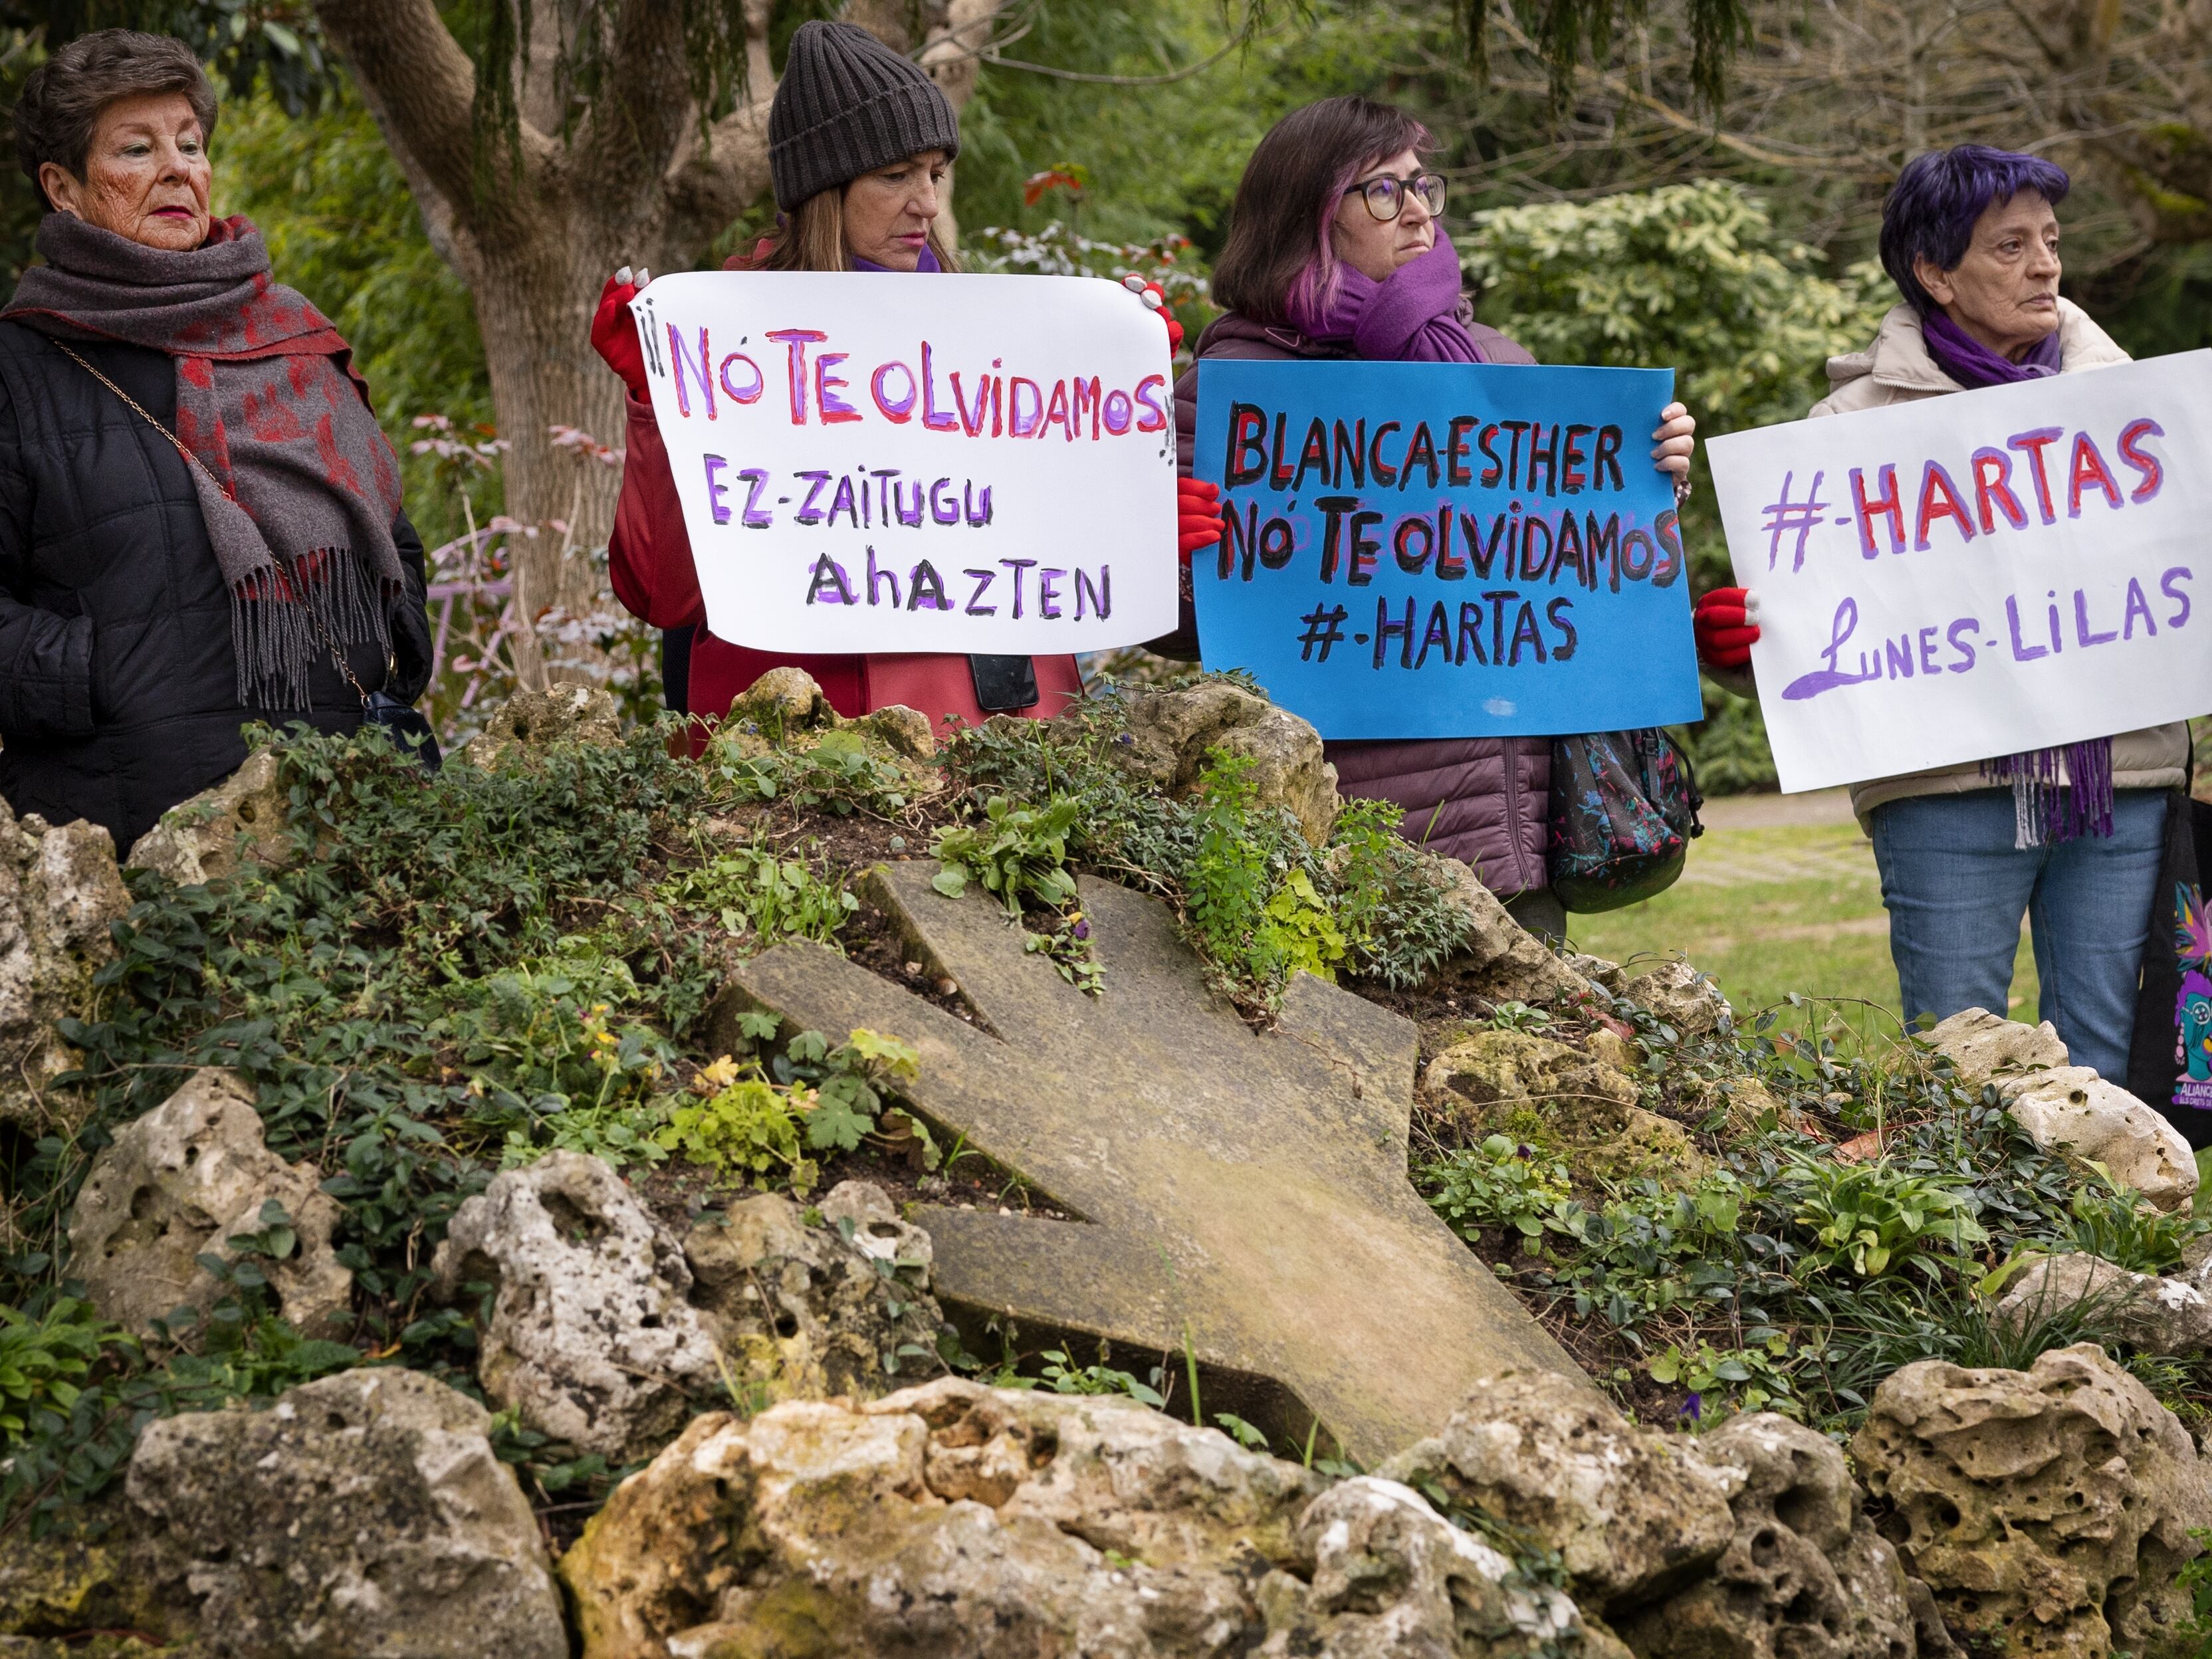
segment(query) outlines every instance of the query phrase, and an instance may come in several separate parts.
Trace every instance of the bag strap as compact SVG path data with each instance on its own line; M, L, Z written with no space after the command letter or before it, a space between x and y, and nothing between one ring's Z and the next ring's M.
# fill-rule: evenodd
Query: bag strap
M238 506L234 492L167 427L110 378L64 341L56 338L52 343L106 388L170 443L182 459L217 489L228 499ZM354 692L364 710L370 706L370 695L351 669L337 641L332 638L311 605L303 604L301 607L312 631L328 653L337 672Z

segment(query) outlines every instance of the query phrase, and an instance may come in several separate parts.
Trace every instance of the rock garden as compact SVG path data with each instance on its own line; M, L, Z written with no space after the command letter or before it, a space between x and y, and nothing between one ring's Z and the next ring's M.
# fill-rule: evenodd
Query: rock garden
M245 768L117 858L98 830L0 822L0 1655L754 1659L829 1656L1498 1656L1499 1659L1942 1659L2005 1654L2179 1659L2212 1650L2212 1224L2194 1219L2197 1165L2165 1121L2033 1028L1977 1011L1879 1042L1820 1039L1819 1018L1730 1007L1691 962L1605 963L1524 933L1466 867L1418 851L1380 805L1340 798L1314 732L1233 677L1110 692L1061 719L940 732L906 709L841 721L803 673L779 669L752 688L696 760L581 687L520 696L434 778L381 744L268 732Z

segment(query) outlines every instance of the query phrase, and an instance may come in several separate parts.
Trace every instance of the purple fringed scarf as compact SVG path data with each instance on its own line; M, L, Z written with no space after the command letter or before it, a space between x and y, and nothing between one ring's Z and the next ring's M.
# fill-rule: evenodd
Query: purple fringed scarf
M1983 762L1982 775L1992 781L2011 785L2015 809L2015 847L2024 848L2062 842L2084 836L2109 836L2112 832L2113 782L2110 739L2099 738ZM2057 331L2045 337L2017 363L1977 339L1941 312L1931 312L1921 319L1923 339L1933 362L1963 387L1975 388L2037 380L2060 373L2063 363Z
M1486 359L1458 314L1462 285L1461 268L1449 240L1439 229L1433 246L1379 282L1346 265L1339 267L1340 283L1334 301L1322 313L1293 303L1289 321L1311 340L1346 346L1361 360L1384 362L1480 362Z

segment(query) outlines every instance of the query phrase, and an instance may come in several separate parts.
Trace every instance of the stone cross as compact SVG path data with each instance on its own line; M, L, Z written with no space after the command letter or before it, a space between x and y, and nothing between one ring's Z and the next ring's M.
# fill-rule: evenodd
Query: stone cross
M1407 1139L1418 1036L1408 1020L1310 975L1295 978L1273 1032L1255 1031L1204 984L1200 966L1162 902L1086 878L1079 896L1105 975L1102 996L1070 987L984 894L949 900L931 887L934 862L884 866L871 877L872 895L905 933L910 958L957 982L977 1020L964 1022L821 945L786 943L742 965L723 1006L757 1006L836 1038L859 1026L899 1035L920 1049L921 1076L908 1091L919 1112L1029 1182L1075 1221L939 1207L915 1217L933 1235L939 1297L1030 1325L1103 1337L1127 1350L1194 1355L1202 1365L1279 1384L1306 1418L1367 1466L1436 1429L1484 1376L1534 1367L1583 1376L1568 1356L1424 1203L1407 1179Z

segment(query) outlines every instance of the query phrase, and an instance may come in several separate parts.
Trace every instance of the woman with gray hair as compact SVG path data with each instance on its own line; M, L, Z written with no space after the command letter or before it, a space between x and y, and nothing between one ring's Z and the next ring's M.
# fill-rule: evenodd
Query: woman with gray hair
M2166 793L2184 782L2189 748L2186 725L2179 722L2046 750L1986 759L1854 785L1852 805L1874 842L1905 1015L1943 1018L1972 1006L2005 1013L2022 915L2030 917L2042 1018L2053 1022L2075 1063L2124 1077L2138 977L2164 842ZM2058 207L2070 186L2066 172L2042 158L1971 145L1917 156L1902 171L1885 206L1880 253L1901 295L1867 350L1829 360L1830 393L1809 414L1842 413L2125 362L2129 357L2080 307L2059 295ZM1709 669L1741 672L1759 633L1749 593L1722 588L1699 600L1696 618L1700 653Z
M47 210L35 243L46 263L27 271L0 317L0 788L16 811L100 823L124 852L165 810L223 778L245 759L245 722L352 730L378 692L410 703L431 672L420 541L402 510L398 468L342 337L303 295L272 282L267 247L250 221L211 215L207 145L218 118L213 90L188 48L168 37L108 29L67 42L29 77L15 115L18 160Z

